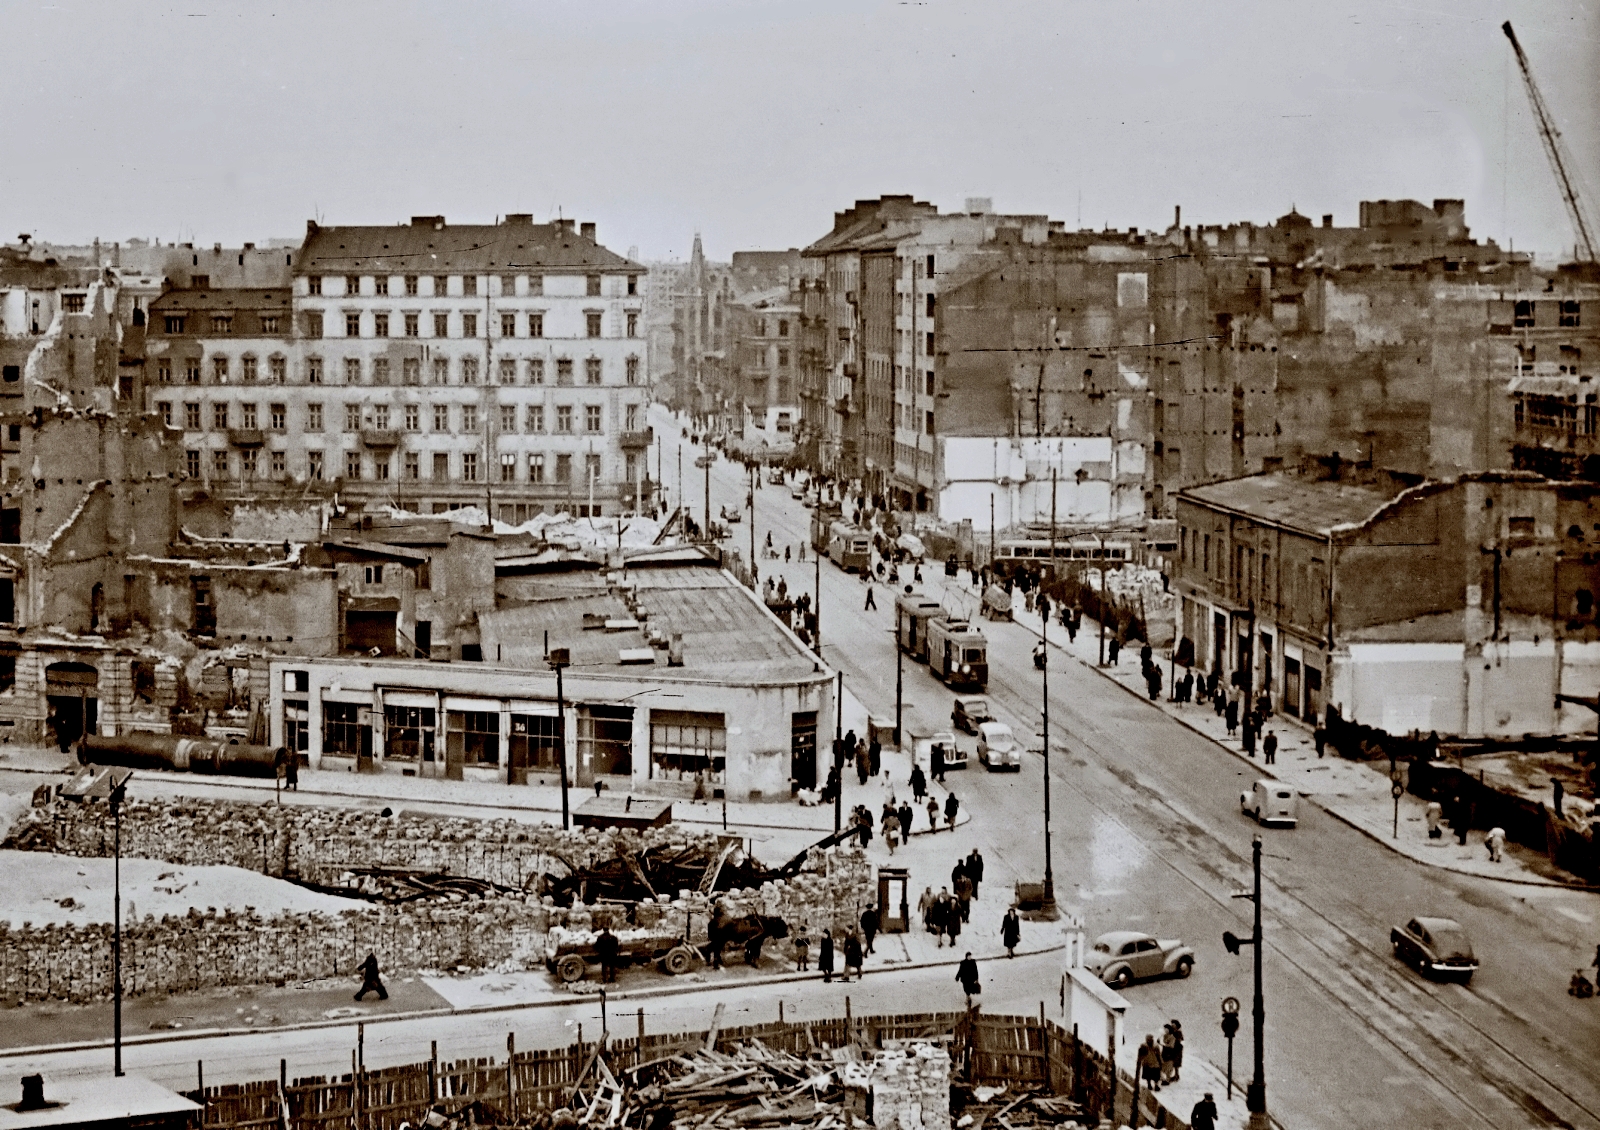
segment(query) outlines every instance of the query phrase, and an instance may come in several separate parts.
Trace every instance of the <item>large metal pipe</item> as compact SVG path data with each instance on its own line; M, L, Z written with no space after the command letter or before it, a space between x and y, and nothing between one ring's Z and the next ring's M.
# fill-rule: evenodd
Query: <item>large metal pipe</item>
M87 735L77 744L80 763L108 764L134 768L162 769L226 775L272 777L283 754L282 748L216 739L149 733L131 733L112 737Z

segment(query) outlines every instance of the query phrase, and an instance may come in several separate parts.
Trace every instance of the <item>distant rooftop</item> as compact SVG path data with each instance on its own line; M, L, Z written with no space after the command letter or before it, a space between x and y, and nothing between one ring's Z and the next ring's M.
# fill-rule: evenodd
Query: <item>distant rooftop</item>
M573 220L558 220L548 224L535 224L529 214L513 214L497 224L447 224L443 216L415 216L408 225L327 227L308 221L307 236L295 263L297 273L338 273L382 270L397 274L471 271L495 272L534 269L549 271L595 270L645 272L645 267L598 244L592 223L575 230Z
M1303 532L1325 536L1337 527L1363 523L1404 491L1406 484L1392 481L1362 482L1317 479L1288 472L1271 472L1185 489L1178 497Z

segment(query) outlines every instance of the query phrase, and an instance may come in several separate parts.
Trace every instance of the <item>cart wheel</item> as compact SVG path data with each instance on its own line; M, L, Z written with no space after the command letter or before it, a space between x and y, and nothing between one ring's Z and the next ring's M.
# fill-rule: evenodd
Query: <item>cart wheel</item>
M664 971L671 975L677 976L688 972L692 965L692 956L687 947L680 946L670 950L662 960L662 967Z
M570 954L561 958L557 963L556 970L558 976L563 983L572 983L581 980L587 974L587 964L581 956L574 954Z

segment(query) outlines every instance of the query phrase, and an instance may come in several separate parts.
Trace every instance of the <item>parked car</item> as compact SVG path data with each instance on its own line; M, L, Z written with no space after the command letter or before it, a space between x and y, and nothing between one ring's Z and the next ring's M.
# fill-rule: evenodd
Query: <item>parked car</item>
M1158 939L1147 933L1131 931L1115 931L1104 934L1097 938L1085 960L1085 967L1099 976L1104 982L1117 988L1124 988L1135 981L1165 976L1189 977L1195 963L1194 950L1176 939Z
M784 481L784 470L780 467L773 467L768 470L767 477L767 482L771 485L783 485Z
M1294 789L1280 782L1269 779L1261 779L1256 781L1251 791L1242 793L1240 799L1241 812L1252 816L1261 825L1279 824L1293 828L1297 823L1296 807L1297 795Z
M979 725L993 718L987 697L977 695L960 695L953 699L952 724L958 730L977 734Z
M720 515L723 521L730 524L741 522L742 512L738 507L723 506L720 511Z
M904 552L908 561L919 563L925 559L926 551L923 541L913 534L904 533L897 538L895 544L898 549Z
M914 747L914 761L921 766L925 775L932 775L932 748L936 743L943 748L944 768L948 770L965 770L968 765L967 753L959 746L955 733L948 731L941 731L917 740Z
M1392 928L1390 938L1395 957L1423 973L1444 977L1456 977L1464 982L1469 981L1479 964L1470 941L1461 925L1453 919L1438 917L1415 917L1404 925Z
M980 762L991 772L997 770L1021 772L1021 747L1013 735L1009 726L1002 722L982 722L978 727L977 755Z

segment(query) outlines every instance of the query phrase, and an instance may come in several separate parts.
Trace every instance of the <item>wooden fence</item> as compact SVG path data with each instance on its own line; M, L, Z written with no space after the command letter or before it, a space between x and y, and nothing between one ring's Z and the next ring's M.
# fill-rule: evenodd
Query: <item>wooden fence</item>
M415 1125L436 1105L450 1112L476 1102L509 1122L565 1105L598 1045L581 1041L564 1047L518 1050L509 1036L505 1060L483 1058L441 1063L435 1042L429 1061L369 1070L353 1050L351 1074L290 1079L284 1061L277 1080L200 1087L186 1095L203 1106L203 1130L397 1130L402 1121ZM797 1055L854 1042L871 1048L893 1040L952 1038L952 1056L959 1074L974 1085L999 1083L1066 1096L1127 1123L1134 1092L1132 1076L1119 1068L1114 1085L1106 1058L1077 1039L1075 1033L1043 1018L959 1012L852 1016L847 999L845 1015L819 1020L745 1026L720 1030L715 1046L724 1052L752 1039ZM643 1012L639 1012L639 1036L606 1041L605 1055L614 1072L705 1044L706 1032L643 1035ZM1140 1124L1186 1130L1186 1125L1146 1090L1140 1094Z

